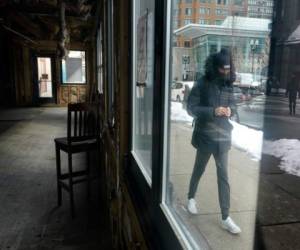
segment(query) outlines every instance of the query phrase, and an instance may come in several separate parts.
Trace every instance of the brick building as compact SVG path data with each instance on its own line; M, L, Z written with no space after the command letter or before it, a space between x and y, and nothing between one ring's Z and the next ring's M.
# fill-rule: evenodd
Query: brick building
M174 30L184 26L191 23L201 24L216 25L221 25L227 16L244 16L256 18L272 19L273 4L274 0L175 0L173 8L174 11L173 16L173 26ZM180 38L173 42L179 46L190 47L190 41Z
M274 0L248 0L248 15L249 17L260 18L272 19L273 5Z
M247 16L247 1L243 0L178 0L174 1L174 5L173 10L174 10L173 17L173 29L175 30L186 25L191 23L204 24L217 25L221 25L227 16ZM190 41L179 38L176 42L178 46L190 47Z

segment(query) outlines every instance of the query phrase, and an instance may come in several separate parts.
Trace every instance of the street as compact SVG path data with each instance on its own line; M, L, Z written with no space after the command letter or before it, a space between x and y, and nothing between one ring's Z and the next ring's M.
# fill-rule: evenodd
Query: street
M259 130L263 130L264 138L270 140L275 140L284 138L291 139L300 139L300 135L297 131L297 129L300 125L300 102L296 109L296 116L289 116L288 98L283 96L269 96L261 95L256 97L255 97L248 103L243 103L238 105L238 112L240 120L240 123Z

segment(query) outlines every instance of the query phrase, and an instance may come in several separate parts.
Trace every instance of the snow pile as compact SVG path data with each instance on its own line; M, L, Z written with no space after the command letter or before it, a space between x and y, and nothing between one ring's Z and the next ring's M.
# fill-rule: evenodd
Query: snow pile
M237 122L231 121L229 122L233 125L232 136L232 145L238 149L246 152L251 156L253 160L259 160L261 159L261 155L263 138L263 132L258 130L252 129L246 126L238 124Z
M186 110L182 108L182 103L176 102L171 102L171 120L174 121L178 121L182 122L191 123L193 122L193 117L189 116Z
M266 154L271 155L275 157L280 158L281 160L279 167L281 169L291 174L296 175L300 177L300 159L299 155L300 145L300 141L296 139L279 139L281 140L271 141L264 141L263 148L263 153Z
M300 159L299 155L300 147L300 141L296 139L282 139L274 141L263 140L263 132L255 130L239 124L235 122L231 121L231 123L234 127L232 134L232 145L237 148L248 153L252 158L254 160L260 160L262 154L270 155L280 159L280 163L279 168L286 172L300 177Z

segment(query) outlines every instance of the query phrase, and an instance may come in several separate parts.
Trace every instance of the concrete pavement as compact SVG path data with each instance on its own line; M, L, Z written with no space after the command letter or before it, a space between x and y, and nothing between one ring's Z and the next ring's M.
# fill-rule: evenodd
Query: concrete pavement
M259 171L259 163L252 160L244 153L232 148L229 158L229 175L231 186L231 217L241 226L243 233L238 236L234 236L223 230L220 226L221 215L218 200L216 170L213 157L210 160L206 170L200 182L196 196L196 200L199 206L199 215L189 215L186 210L187 195L189 182L191 175L195 157L195 149L191 146L190 141L192 130L191 126L174 122L171 127L171 147L170 178L174 188L174 197L175 195L174 205L177 209L178 214L194 227L196 232L200 232L212 249L230 249L235 250L246 249L253 249L255 232L256 202L258 189Z
M75 200L77 212L77 219L71 220L69 205L69 196L63 191L63 203L61 207L57 208L56 178L54 138L66 135L66 120L67 112L66 108L20 108L0 110L0 232L0 249L30 250L95 249L112 249L110 238L109 222L107 214L96 192L92 192L92 202L87 206L86 197L86 185L79 185L75 187ZM77 154L74 158L74 168L82 169L85 163L85 155ZM67 158L66 154L62 153L62 169L66 169ZM93 186L93 190L99 190L97 186Z
M259 183L257 219L257 227L256 234L259 248L272 249L289 250L300 249L300 243L299 239L300 231L300 178L281 171L278 167L279 160L274 157L263 155L261 161L260 181ZM300 139L300 103L298 98L298 105L296 109L296 116L289 116L288 98L281 96L270 96L265 99L267 105L264 111L264 138L271 140L275 140L284 138L291 139Z
M231 215L241 227L243 231L240 236L232 236L220 228L220 211L218 202L216 172L213 159L211 158L206 171L200 182L196 198L199 205L200 214L196 216L189 215L186 210L187 195L189 182L195 158L195 150L190 144L192 129L189 125L182 123L172 123L171 127L170 172L170 178L173 184L175 197L174 206L178 214L191 225L195 228L194 232L200 234L206 239L206 243L213 249L256 249L273 249L277 250L294 249L300 249L300 244L297 239L300 234L300 186L299 177L288 174L278 168L279 159L264 154L260 162L253 161L244 153L233 148L230 152L229 163L229 172L231 187ZM300 139L300 102L297 108L296 116L289 116L288 99L283 96L258 96L250 103L239 106L241 123L263 130L265 139L274 140L283 138L292 139Z

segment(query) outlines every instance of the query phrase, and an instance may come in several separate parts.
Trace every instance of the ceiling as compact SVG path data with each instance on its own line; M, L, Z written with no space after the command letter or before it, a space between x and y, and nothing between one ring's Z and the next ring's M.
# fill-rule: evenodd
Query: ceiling
M9 32L15 35L19 33L22 36L27 37L32 40L56 40L60 39L61 31L60 3L64 3L65 7L65 23L71 43L73 41L87 42L93 37L93 29L96 23L95 18L98 1L94 0L0 0L0 26Z

